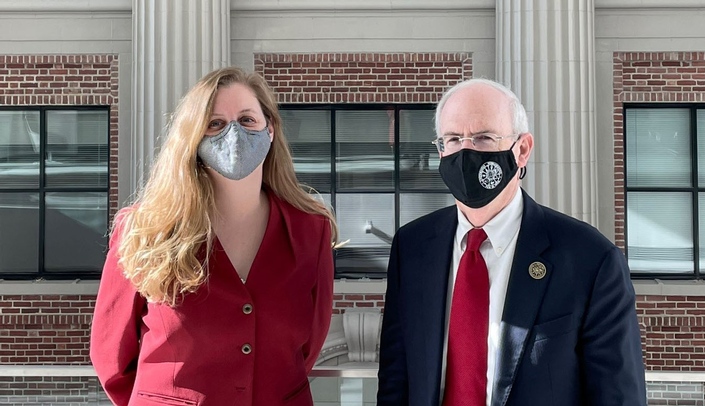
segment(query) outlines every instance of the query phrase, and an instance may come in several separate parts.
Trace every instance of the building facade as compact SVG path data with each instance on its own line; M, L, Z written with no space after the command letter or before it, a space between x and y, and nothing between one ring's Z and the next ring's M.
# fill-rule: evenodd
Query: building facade
M453 202L437 173L432 112L443 91L462 79L477 77L495 78L512 88L526 106L536 146L523 186L537 201L594 225L625 251L633 274L651 404L704 404L705 360L705 185L705 110L705 3L701 0L500 0L376 1L286 0L76 1L0 0L0 370L19 371L0 377L0 401L38 396L78 396L99 399L99 386L91 376L31 376L32 367L89 365L87 341L110 220L118 208L128 204L147 171L178 98L202 75L215 68L233 64L262 74L278 95L299 178L335 207L345 247L337 251L333 335L340 333L344 312L382 312L389 238L403 223ZM330 345L321 357L325 365L349 360Z

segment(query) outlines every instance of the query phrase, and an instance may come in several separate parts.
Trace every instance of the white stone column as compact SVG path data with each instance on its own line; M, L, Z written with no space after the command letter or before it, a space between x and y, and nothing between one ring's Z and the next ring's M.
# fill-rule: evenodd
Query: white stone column
M597 192L595 113L594 0L497 0L496 19L497 48L496 79L507 85L516 93L527 109L531 131L535 140L535 147L523 186L538 202L593 224L597 223Z
M202 76L214 69L229 65L230 57L230 0L132 0L133 30L132 38L133 44L132 119L132 163L131 190L134 191L147 176L152 160L161 144L161 138L170 116L183 94Z

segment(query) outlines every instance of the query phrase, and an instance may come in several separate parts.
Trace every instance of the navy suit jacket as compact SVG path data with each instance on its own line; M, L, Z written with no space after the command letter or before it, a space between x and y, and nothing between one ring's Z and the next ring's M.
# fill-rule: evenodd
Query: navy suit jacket
M635 309L635 296L626 260L621 251L590 225L539 205L523 192L524 209L508 286L501 324L501 344L498 352L491 406L566 406L581 405L598 406L627 405L646 406L646 391L639 330ZM378 405L439 405L449 275L458 210L452 205L425 216L401 228L394 237L388 270L388 282L380 351ZM535 262L543 263L547 272L542 279L530 277L529 266Z

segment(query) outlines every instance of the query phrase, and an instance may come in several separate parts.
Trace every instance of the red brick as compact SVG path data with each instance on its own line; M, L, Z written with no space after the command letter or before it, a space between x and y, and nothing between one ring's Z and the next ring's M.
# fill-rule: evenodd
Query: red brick
M365 300L384 300L384 295L379 294L366 294L365 296Z
M351 301L355 301L362 300L364 299L363 295L359 294L347 294L344 296L345 300Z

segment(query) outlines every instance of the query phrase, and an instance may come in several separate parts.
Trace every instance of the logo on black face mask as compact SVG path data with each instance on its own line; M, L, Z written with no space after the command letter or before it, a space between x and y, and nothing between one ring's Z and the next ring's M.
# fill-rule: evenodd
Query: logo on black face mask
M493 189L497 187L501 182L502 178L502 170L499 164L492 161L488 161L483 164L480 169L478 173L478 178L480 185L486 189Z

